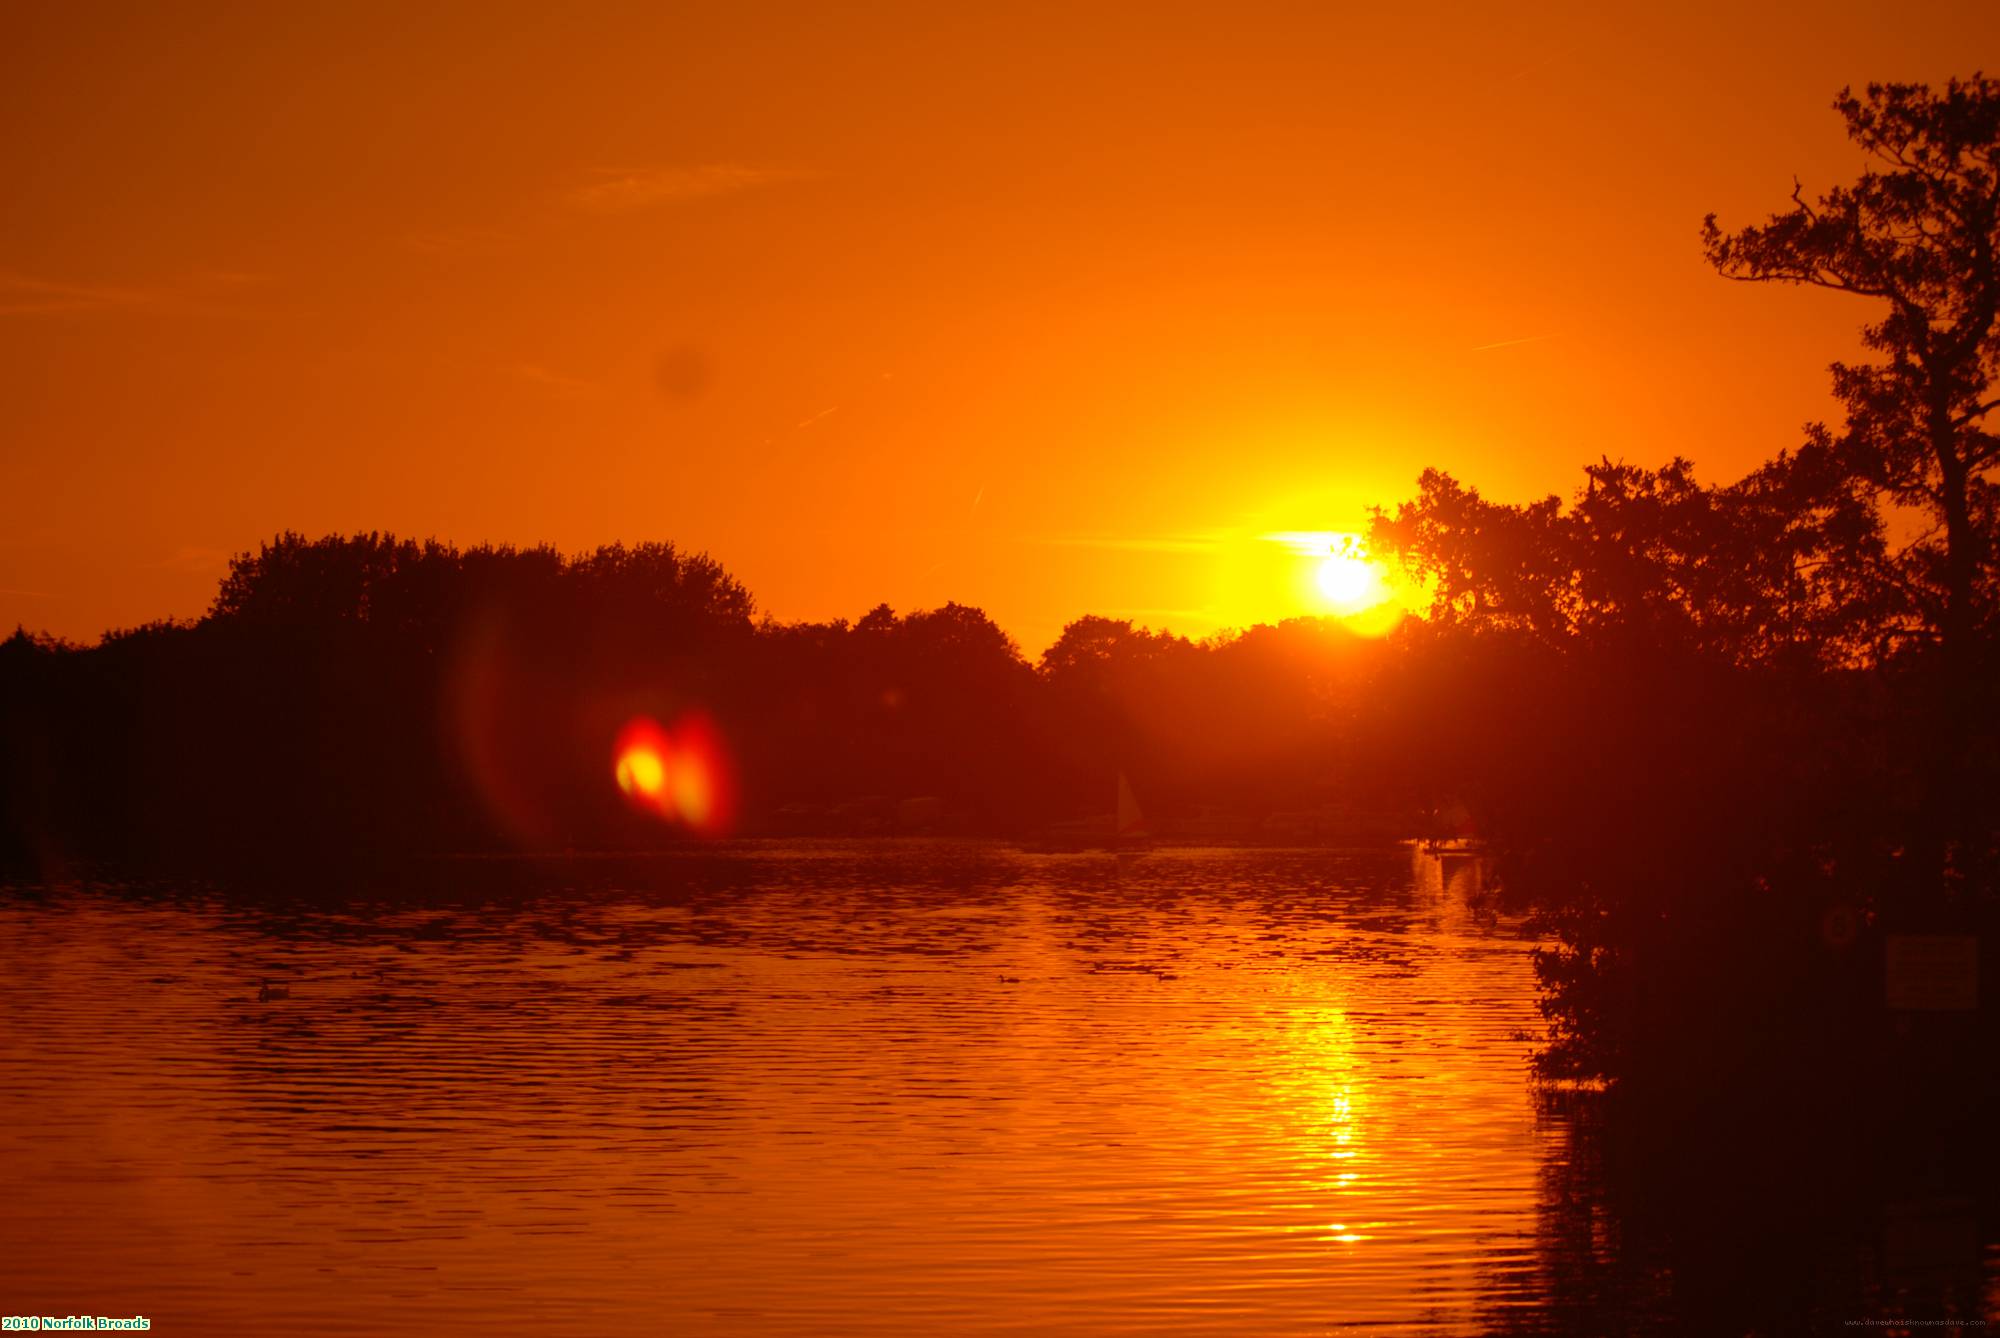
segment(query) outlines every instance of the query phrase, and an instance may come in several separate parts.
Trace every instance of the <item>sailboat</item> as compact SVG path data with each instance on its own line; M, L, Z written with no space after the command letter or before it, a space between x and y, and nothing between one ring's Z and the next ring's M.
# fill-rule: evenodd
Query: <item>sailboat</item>
M1113 838L1116 845L1120 847L1149 843L1152 835L1125 773L1119 771L1116 814Z
M1126 775L1121 771L1118 775L1115 807L1112 813L1051 823L1025 845L1025 849L1054 853L1110 850L1121 853L1132 853L1149 847L1152 839L1151 831Z

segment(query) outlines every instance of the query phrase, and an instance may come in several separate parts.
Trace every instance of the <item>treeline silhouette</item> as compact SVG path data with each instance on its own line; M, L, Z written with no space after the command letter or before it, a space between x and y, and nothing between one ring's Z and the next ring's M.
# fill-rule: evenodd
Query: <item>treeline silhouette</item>
M1380 731L1360 727L1393 653L1332 623L1303 620L1197 643L1098 617L1077 620L1034 666L984 612L958 604L902 615L880 606L851 624L757 621L749 593L716 562L655 543L566 557L548 548L458 547L377 534L311 539L289 533L234 561L209 614L194 623L156 622L80 648L18 632L0 647L7 767L6 836L16 861L51 869L83 858L199 868L230 859L326 860L356 854L658 847L683 833L626 801L613 782L617 736L632 719L710 721L742 795L738 830L749 834L947 832L1032 835L1049 822L1106 812L1121 769L1132 777L1159 827L1213 837L1400 832L1426 800L1417 786L1390 787Z
M656 544L584 554L288 534L235 562L208 616L70 647L20 633L0 647L8 854L45 872L83 858L194 865L258 855L295 865L366 853L644 848L672 834L613 785L613 746L629 720L704 717L728 746L747 832L1036 832L1107 809L1122 770L1163 834L1193 838L1372 839L1470 827L1488 841L1509 894L1535 906L1554 945L1541 954L1549 1077L1619 1079L1666 1102L1792 1082L1834 1098L1897 1090L1898 1064L1951 1074L1990 1097L1999 1047L1992 998L2000 829L2000 438L1986 426L2000 402L2000 83L1977 76L1944 87L1879 85L1835 105L1875 167L1851 185L1734 234L1707 224L1707 257L1726 277L1825 286L1876 305L1863 338L1878 361L1833 369L1846 417L1732 484L1702 483L1684 459L1655 470L1602 460L1572 497L1508 505L1435 470L1370 535L1376 555L1401 562L1431 591L1428 609L1379 641L1312 619L1197 642L1099 617L1081 618L1033 665L986 615L964 606L822 624L758 621L748 592L712 560ZM1973 937L1987 966L1976 1010L1918 1017L1884 1008L1885 940L1909 932Z

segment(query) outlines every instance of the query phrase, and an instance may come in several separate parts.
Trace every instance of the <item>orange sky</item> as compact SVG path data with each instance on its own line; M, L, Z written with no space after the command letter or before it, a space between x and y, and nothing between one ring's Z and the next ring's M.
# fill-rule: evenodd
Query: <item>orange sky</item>
M1434 463L1509 499L1570 489L1580 463L1605 453L1648 465L1682 452L1713 478L1742 472L1830 410L1824 364L1849 352L1865 308L1828 296L1725 283L1704 269L1696 229L1710 208L1738 224L1782 206L1794 171L1816 186L1853 174L1830 97L1848 81L1941 78L2000 61L2000 9L1990 3L1793 5L1787 14L1736 2L1625 14L1597 3L1349 9L1323 4L463 6L10 6L0 36L0 620L74 636L205 608L227 555L286 527L558 544L665 538L716 554L781 618L857 616L875 603L983 605L1034 654L1073 616L1096 611L1199 634L1308 608L1294 557L1264 532L1356 529Z

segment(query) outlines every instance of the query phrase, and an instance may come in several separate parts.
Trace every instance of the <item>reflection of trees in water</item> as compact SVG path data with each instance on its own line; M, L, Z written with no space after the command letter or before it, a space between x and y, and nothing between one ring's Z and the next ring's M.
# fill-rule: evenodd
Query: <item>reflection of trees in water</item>
M1419 841L1410 845L1413 882L1418 889L1434 897L1447 897L1476 906L1482 905L1497 889L1492 885L1492 864L1482 855L1432 850Z
M1491 1271L1480 1319L1490 1332L1514 1334L1782 1334L1833 1331L1852 1319L1976 1319L1990 1311L1996 1283L1984 1256L1999 1246L2000 1185L1989 1139L1963 1120L1870 1125L1838 1111L1787 1119L1780 1110L1726 1109L1679 1113L1636 1108L1600 1091L1550 1091L1539 1096L1544 1138L1538 1210L1531 1257Z

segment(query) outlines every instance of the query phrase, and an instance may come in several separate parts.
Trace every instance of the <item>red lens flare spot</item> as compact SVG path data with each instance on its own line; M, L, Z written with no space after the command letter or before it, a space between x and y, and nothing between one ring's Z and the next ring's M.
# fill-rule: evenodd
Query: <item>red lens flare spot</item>
M650 720L641 719L630 722L620 734L616 748L615 779L621 791L636 804L643 807L660 808L667 797L669 770L673 757L671 742L666 732Z
M658 752L649 748L635 748L620 757L617 769L617 779L621 789L629 795L657 798L665 787L666 763Z
M734 772L719 732L704 716L692 715L680 718L670 730L647 718L634 719L620 732L615 749L614 778L620 790L635 807L687 828L695 834L709 838L726 834L733 823L735 808Z

